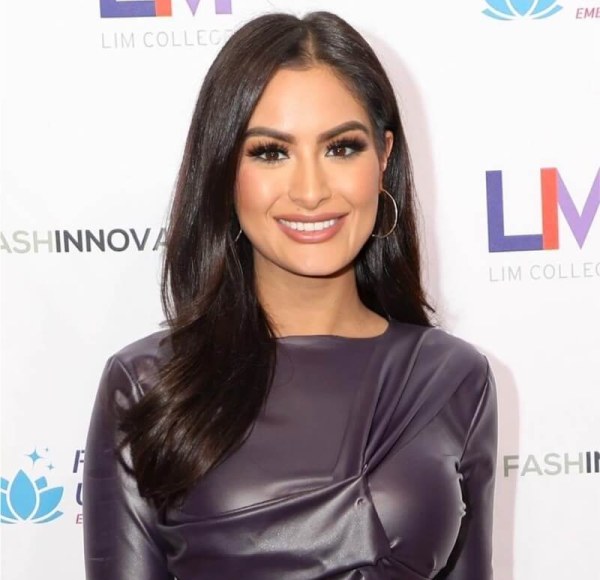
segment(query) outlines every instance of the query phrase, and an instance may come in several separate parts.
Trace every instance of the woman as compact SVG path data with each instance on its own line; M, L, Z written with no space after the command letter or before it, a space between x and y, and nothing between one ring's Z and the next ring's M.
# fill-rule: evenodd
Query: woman
M129 345L108 361L97 396L86 447L84 522L87 578L93 580L233 579L264 580L335 578L491 580L491 532L497 428L495 386L487 360L468 344L431 326L421 281L410 163L393 90L378 60L364 39L339 17L319 11L300 19L286 14L263 15L240 28L225 45L206 76L193 117L172 208L164 270L163 297L170 328Z

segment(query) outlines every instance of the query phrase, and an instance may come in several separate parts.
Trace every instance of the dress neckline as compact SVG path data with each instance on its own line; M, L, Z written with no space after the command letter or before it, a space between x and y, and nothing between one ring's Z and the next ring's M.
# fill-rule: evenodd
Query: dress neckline
M341 342L356 343L377 341L382 339L388 335L391 331L393 324L393 320L388 320L388 324L384 331L377 335L362 337L351 337L333 334L321 334L299 335L290 335L279 337L275 337L276 343L287 344L307 344L317 342L326 341Z

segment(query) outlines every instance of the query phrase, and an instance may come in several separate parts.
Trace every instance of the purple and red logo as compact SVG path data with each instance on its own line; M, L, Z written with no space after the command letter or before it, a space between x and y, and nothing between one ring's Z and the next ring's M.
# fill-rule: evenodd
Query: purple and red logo
M542 224L542 234L505 235L502 171L486 171L486 178L489 252L500 252L554 250L559 248L559 227L558 210L560 209L579 247L583 247L600 205L600 168L597 173L588 196L580 214L570 193L556 168L542 168L541 173Z
M171 0L100 0L100 13L102 18L152 17L167 17L172 16L172 4ZM231 0L214 0L215 10L215 14L232 14ZM195 15L201 0L185 0L186 4L193 15Z

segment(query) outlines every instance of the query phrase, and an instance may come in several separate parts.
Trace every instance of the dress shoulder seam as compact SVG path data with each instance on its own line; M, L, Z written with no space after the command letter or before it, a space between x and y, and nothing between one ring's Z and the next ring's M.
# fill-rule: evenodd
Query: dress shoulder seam
M119 356L115 354L110 358L113 358L126 376L129 381L131 385L139 388L140 384L137 378L135 378L130 370L125 363L121 360Z

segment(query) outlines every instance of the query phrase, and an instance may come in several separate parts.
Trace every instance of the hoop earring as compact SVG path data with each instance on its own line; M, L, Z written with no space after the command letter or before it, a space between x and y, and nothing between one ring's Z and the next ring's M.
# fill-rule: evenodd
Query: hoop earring
M237 242L240 237L242 233L242 229L240 227L240 230L234 239L234 243Z
M383 235L377 234L371 234L371 236L377 238L382 239L387 237L393 232L396 227L398 219L398 209L397 204L395 200L391 194L386 190L382 188L381 192L385 193L392 201L394 208L394 220L393 224L391 228L388 232Z

